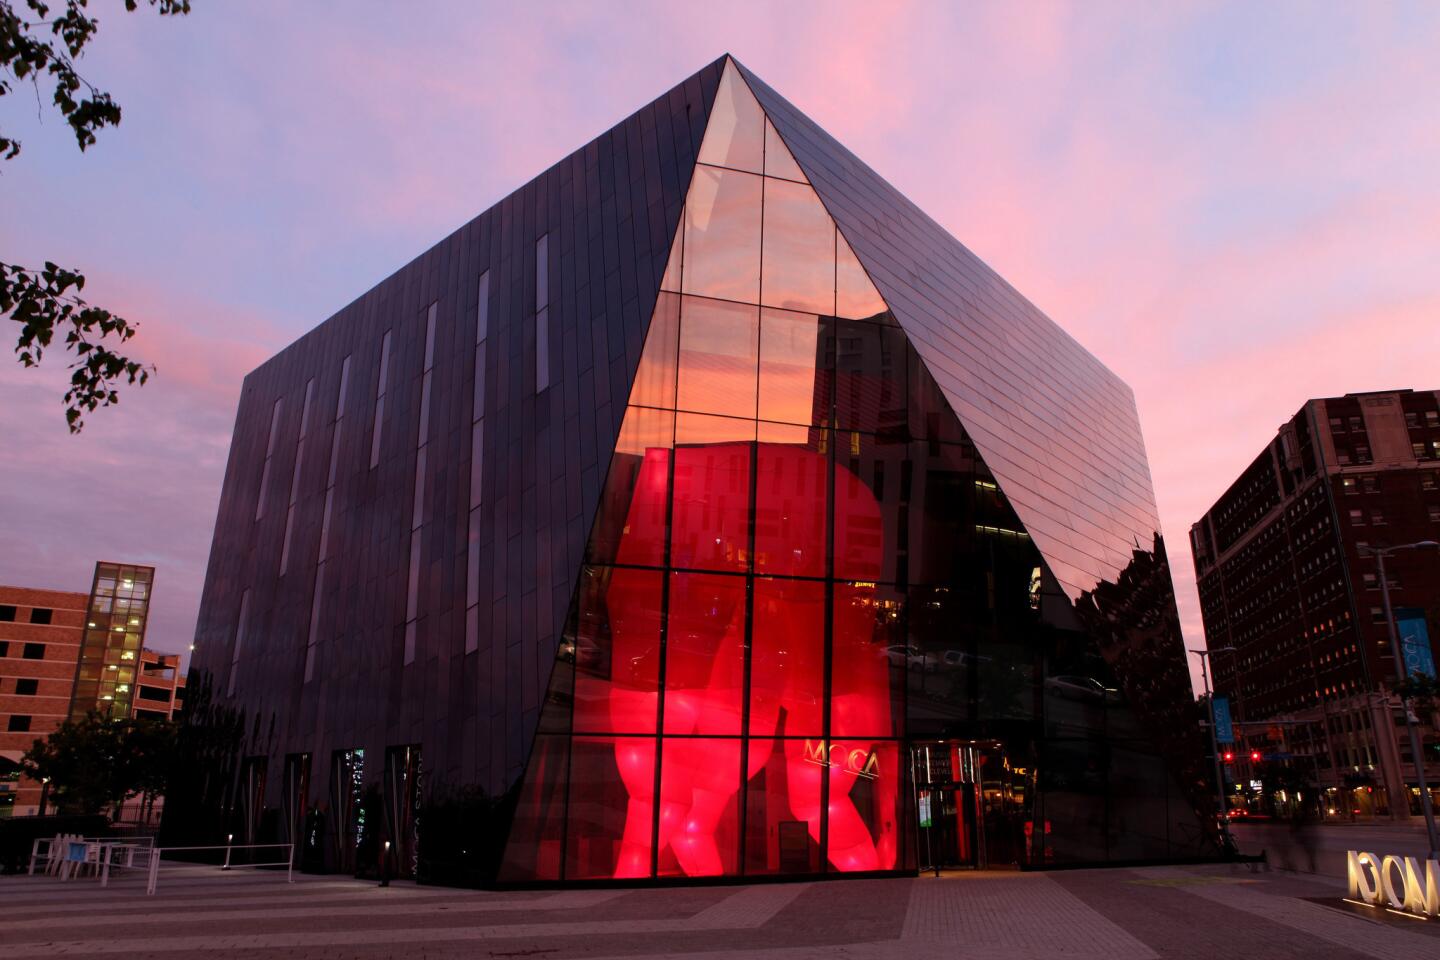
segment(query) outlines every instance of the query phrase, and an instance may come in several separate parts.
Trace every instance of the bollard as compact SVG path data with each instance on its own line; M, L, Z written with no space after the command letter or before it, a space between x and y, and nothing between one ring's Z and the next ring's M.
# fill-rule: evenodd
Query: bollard
M390 882L389 873L389 859L390 841L386 840L383 844L382 860L380 866L380 872L381 878L379 886L384 887L388 887Z
M231 852L231 845L233 842L233 834L227 834L227 843L224 863L221 870L230 870Z
M100 872L102 887L108 886L110 867L112 852L112 845L107 843L103 843L99 845L99 855L101 859Z
M159 848L152 847L150 860L146 894L149 895L154 895L156 889L159 863Z
M294 843L288 845L289 851L287 867L287 883L293 883L294 847Z

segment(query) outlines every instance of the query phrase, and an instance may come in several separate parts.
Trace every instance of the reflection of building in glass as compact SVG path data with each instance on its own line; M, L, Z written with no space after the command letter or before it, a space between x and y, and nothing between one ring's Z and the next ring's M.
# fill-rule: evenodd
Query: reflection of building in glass
M727 58L703 71L489 211L247 378L197 633L199 679L247 732L237 756L331 758L330 790L263 797L265 808L312 810L331 825L316 862L363 869L358 817L393 841L412 873L457 858L465 803L500 818L499 877L512 881L912 871L922 866L1099 862L1203 855L1213 850L1188 682L1138 422L1129 389L938 227L793 108ZM273 471L297 477L283 527ZM293 812L274 818L278 832L303 830ZM361 769L362 748L387 759Z
M1308 400L1190 532L1207 644L1235 650L1213 655L1216 691L1229 698L1242 737L1230 766L1234 802L1252 808L1258 800L1249 784L1288 769L1292 780L1314 783L1326 791L1325 816L1343 819L1419 814L1421 803L1404 711L1392 688L1405 672L1388 633L1376 561L1364 549L1440 540L1440 391L1398 390ZM1413 666L1434 664L1440 635L1440 549L1396 550L1385 566L1402 645ZM1418 724L1434 803L1440 804L1440 716Z
M131 717L135 698L154 574L154 567L100 562L96 566L70 712L71 717L82 717L87 711L96 709L112 717Z

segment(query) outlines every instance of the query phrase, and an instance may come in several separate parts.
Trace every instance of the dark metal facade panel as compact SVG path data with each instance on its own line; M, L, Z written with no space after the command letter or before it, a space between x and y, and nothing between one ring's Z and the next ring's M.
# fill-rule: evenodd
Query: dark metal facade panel
M390 744L422 743L428 774L447 784L504 792L523 769L583 549L723 62L717 61L566 158L465 225L250 373L243 385L197 626L193 667L222 696L235 659L234 705L244 710L251 737L246 751L271 757L270 791L280 790L279 764L286 753L314 756L313 802L323 797L333 751L362 747L378 758ZM405 663L406 612L427 306L438 303L424 475L415 656ZM490 274L478 570L469 570L471 424L479 277ZM536 395L535 242L549 234L550 388ZM303 679L334 430L340 430L313 679ZM279 576L279 560L306 383L315 380L286 575ZM263 517L254 520L273 404L282 399ZM391 333L377 466L370 465L383 336ZM467 585L478 576L478 649L465 652ZM351 359L342 418L335 420L341 369ZM244 647L235 658L236 628L243 628ZM246 624L237 623L247 590Z
M1131 561L1136 546L1149 546L1160 525L1133 395L1128 386L919 208L757 77L740 67L754 93L925 362L1071 598L1115 578Z

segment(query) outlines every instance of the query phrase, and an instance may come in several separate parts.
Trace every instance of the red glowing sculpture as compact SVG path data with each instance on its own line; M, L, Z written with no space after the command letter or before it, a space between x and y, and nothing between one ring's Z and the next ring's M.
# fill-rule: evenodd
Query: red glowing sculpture
M821 839L821 780L828 775L829 861L836 870L860 871L892 868L896 861L896 807L900 752L878 738L894 736L889 663L876 643L877 603L873 581L880 574L883 531L879 507L869 490L841 466L836 468L836 542L845 545L847 574L862 582L835 585L832 628L832 735L847 738L826 743L823 724L825 589L820 581L755 579L747 779L754 779L778 746L784 756L784 777L767 777L767 809L788 808L788 820L803 821L816 845ZM649 875L653 823L661 859L689 877L734 873L734 829L744 701L745 580L717 573L670 573L662 703L660 631L656 572L614 568L606 597L611 637L611 679L605 698L611 731L652 731L658 717L663 739L657 818L654 738L616 738L615 761L628 798L615 878ZM685 542L689 556L672 564L724 570L746 566L748 489L731 481L748 474L752 450L768 475L818 478L822 498L829 458L805 447L776 444L720 443L676 448L673 543ZM642 461L617 554L618 563L658 564L654 545L664 543L664 501L669 451L651 449ZM776 558L768 568L782 572L822 572L825 547L823 500L779 510L767 535ZM695 741L686 734L733 738Z

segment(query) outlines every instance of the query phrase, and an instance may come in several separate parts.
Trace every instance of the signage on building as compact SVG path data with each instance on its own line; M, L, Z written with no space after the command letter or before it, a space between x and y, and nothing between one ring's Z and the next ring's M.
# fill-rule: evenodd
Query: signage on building
M1212 713L1214 725L1215 736L1217 743L1233 743L1235 740L1228 697L1212 697Z
M1396 625L1400 640L1402 667L1405 677L1420 676L1436 677L1436 667L1428 633L1424 610L1420 608L1396 608L1395 613Z
M854 749L847 750L844 746L821 740L817 742L807 739L804 748L804 759L809 762L824 766L833 766L838 767L857 777L873 780L878 778L879 773L877 756L874 750Z
M1401 913L1430 918L1440 917L1440 861L1430 860L1419 861L1415 858L1395 855L1379 856L1370 852L1352 851L1347 856L1348 900Z

